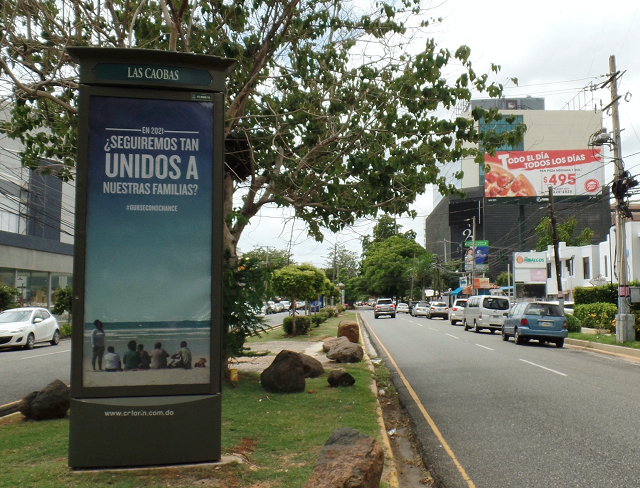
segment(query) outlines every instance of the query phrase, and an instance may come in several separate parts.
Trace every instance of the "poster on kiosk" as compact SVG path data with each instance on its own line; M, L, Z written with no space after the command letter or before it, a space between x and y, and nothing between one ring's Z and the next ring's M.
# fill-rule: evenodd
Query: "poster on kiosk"
M223 94L218 89L233 63L215 58L154 51L72 48L69 53L79 59L81 84L79 120L76 253L75 260L69 465L75 468L136 466L219 460L220 456L221 382L222 158Z

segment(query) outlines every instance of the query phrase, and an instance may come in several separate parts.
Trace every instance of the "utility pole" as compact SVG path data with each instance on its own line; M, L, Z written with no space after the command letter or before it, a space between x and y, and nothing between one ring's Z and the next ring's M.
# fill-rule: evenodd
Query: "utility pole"
M613 133L613 148L615 168L612 190L616 199L616 262L618 278L618 314L616 318L616 343L622 343L636 339L633 325L635 320L634 315L630 313L630 308L629 304L630 292L628 284L627 267L625 222L629 212L628 207L625 203L628 189L638 184L624 169L622 157L618 103L619 99L617 88L618 79L620 74L616 68L615 56L611 55L609 59L610 79L604 84L610 83Z
M553 187L549 185L549 206L551 222L554 253L554 259L556 271L556 276L558 292L558 299L561 310L564 310L564 295L562 287L561 274L561 263L559 253L559 246L557 230L557 224L554 209Z

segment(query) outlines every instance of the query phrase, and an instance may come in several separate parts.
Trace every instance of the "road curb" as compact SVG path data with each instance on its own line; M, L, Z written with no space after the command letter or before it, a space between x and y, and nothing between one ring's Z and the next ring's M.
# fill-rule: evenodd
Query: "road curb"
M356 311L356 318L359 328L360 338L363 344L363 357L366 362L368 367L372 373L370 383L370 387L376 398L376 409L379 427L384 446L384 449L389 460L389 485L393 488L399 488L398 474L396 461L393 452L384 421L382 410L379 400L377 386L374 377L375 368L366 349L372 348L366 329L362 324L360 314Z
M620 357L622 357L636 361L640 361L640 350L626 347L600 343L584 340L565 338L565 344L575 348L597 352L604 354Z
M2 405L0 405L0 418L13 414L19 411L19 407L20 401L16 401L8 404Z

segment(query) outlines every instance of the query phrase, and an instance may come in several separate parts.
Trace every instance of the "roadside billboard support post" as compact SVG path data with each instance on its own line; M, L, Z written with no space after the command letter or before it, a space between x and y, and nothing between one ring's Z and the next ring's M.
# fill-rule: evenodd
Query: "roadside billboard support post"
M222 317L224 129L224 93L227 75L235 68L235 61L201 55L152 50L75 47L67 50L80 65L74 279L69 464L74 469L160 465L217 461L221 456Z

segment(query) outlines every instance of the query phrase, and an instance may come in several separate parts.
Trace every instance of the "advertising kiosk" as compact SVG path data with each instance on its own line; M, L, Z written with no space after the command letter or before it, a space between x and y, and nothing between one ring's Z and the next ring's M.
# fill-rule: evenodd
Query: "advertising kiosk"
M226 78L235 66L235 61L202 55L151 50L78 47L67 50L80 63L80 82L74 276L69 465L73 468L143 466L215 461L221 458L221 390L224 132L224 95Z

